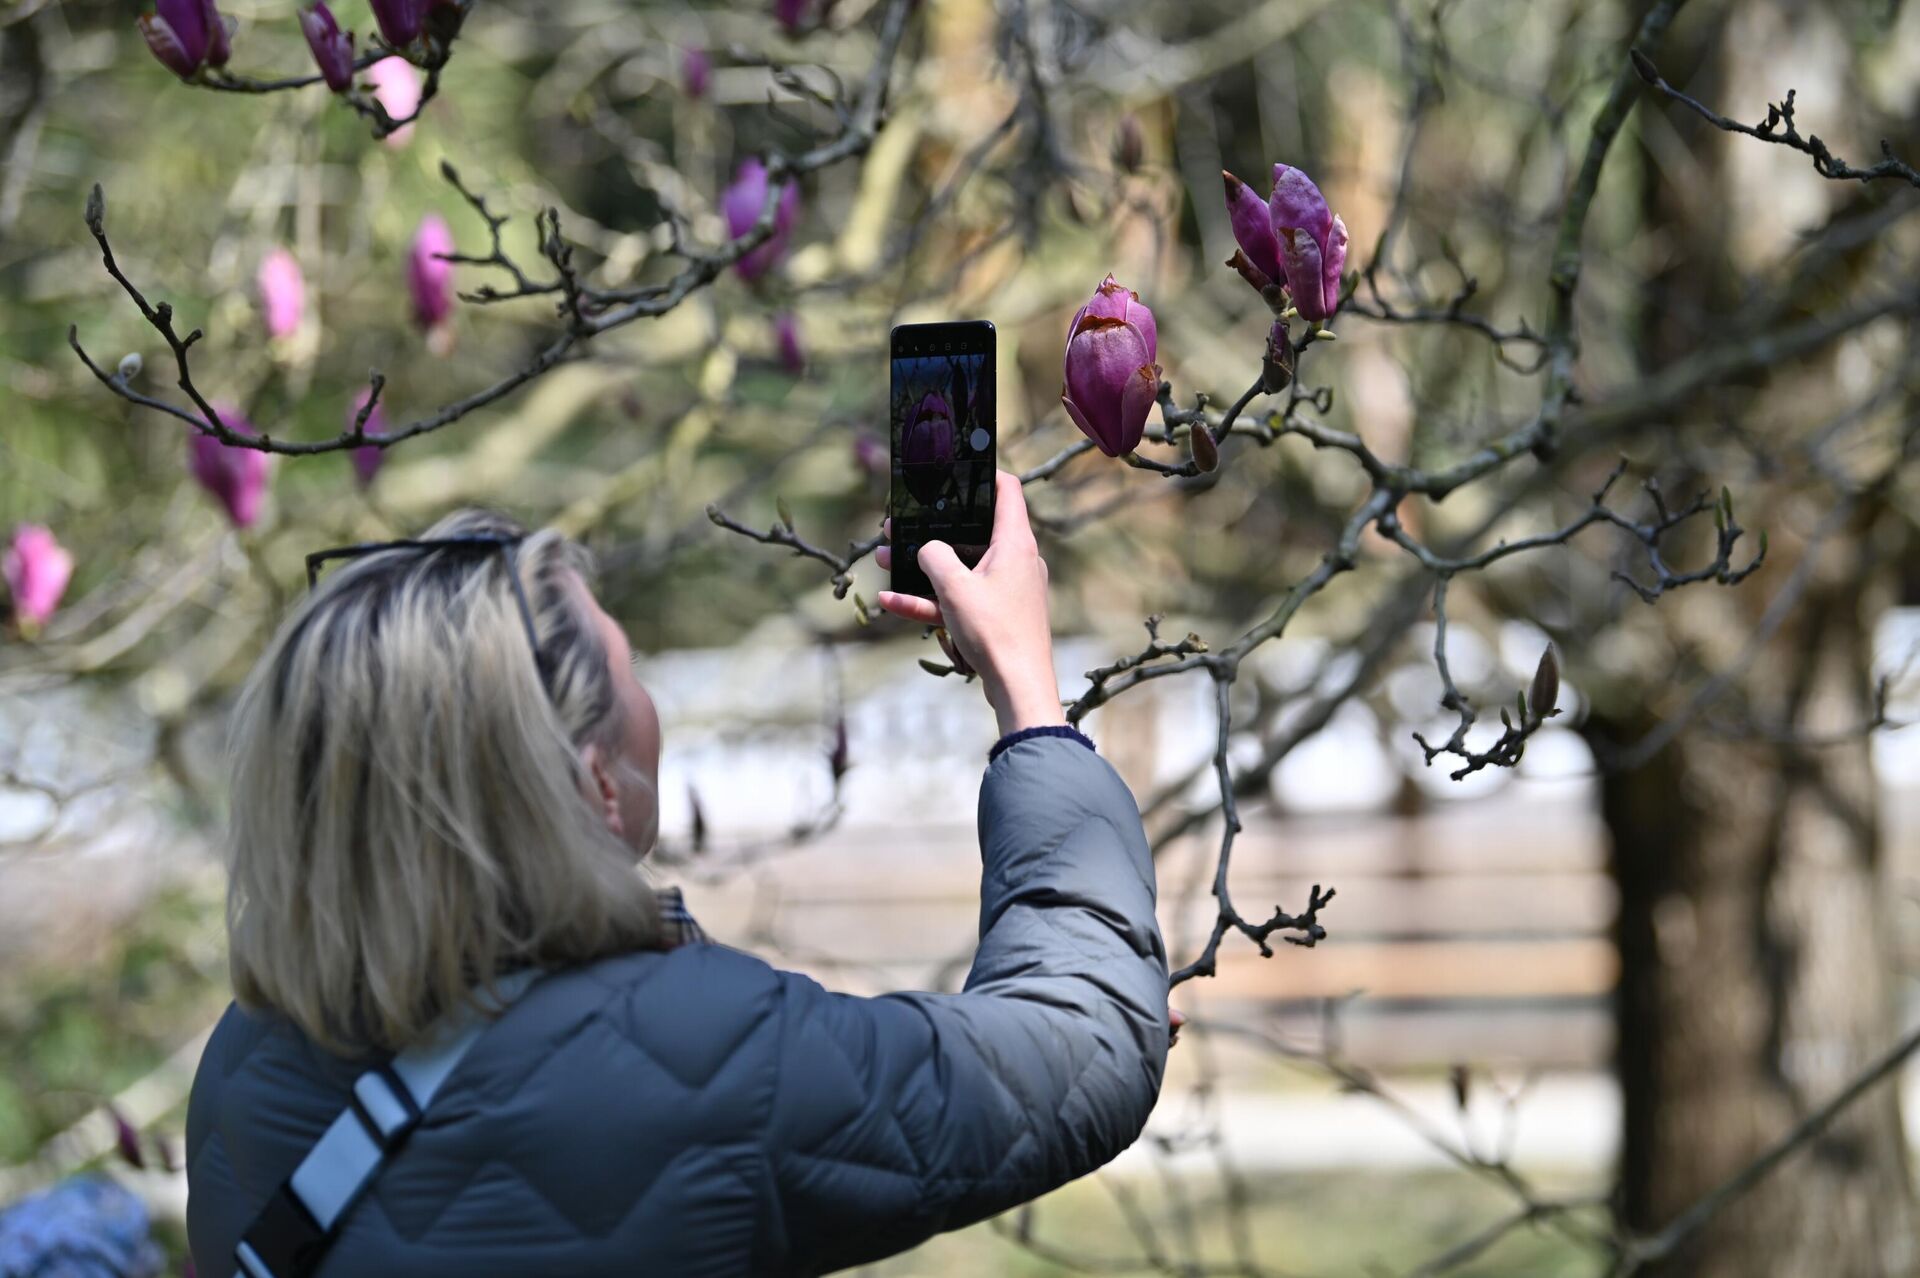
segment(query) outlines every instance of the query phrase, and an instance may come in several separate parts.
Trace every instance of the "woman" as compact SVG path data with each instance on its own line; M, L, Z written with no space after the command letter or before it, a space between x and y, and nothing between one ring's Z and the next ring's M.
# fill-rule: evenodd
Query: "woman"
M440 1275L811 1274L869 1261L1016 1205L1103 1164L1136 1138L1156 1097L1169 1040L1166 957L1154 917L1154 872L1135 803L1119 777L1062 718L1052 663L1045 580L1017 479L1002 473L992 549L971 571L938 542L920 552L939 602L882 593L883 606L917 621L942 621L981 678L1001 731L978 800L983 867L980 948L963 993L849 997L704 939L635 868L655 840L659 723L620 629L590 595L581 553L551 531L525 535L496 517L467 512L444 521L422 542L350 551L285 623L236 707L229 924L236 1004L217 1027L195 1079L188 1121L190 1243L200 1275L233 1274L242 1237L261 1243L245 1272ZM480 1028L442 1083L331 1222L297 1183L321 1137L385 1142L386 1120L364 1083L391 1078L462 1017Z

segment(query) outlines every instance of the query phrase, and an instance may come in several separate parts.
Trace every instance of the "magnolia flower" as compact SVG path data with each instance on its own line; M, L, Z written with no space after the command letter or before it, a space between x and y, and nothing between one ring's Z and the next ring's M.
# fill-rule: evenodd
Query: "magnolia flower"
M774 316L772 323L777 347L782 365L788 372L797 376L804 370L807 357L802 343L795 316L789 312L782 312Z
M442 257L457 250L446 222L438 214L429 214L422 219L411 245L408 267L408 283L415 323L429 336L430 342L443 345L449 340L451 315L454 299L453 264Z
M710 88L712 67L710 57L704 49L690 48L683 53L680 67L683 90L688 97L697 100L705 97Z
M949 477L949 467L956 455L956 439L952 410L946 398L938 392L928 392L909 414L900 438L900 454L905 485L912 496L923 505L930 505L939 499Z
M882 440L864 430L856 435L853 442L853 457L856 467L869 475L882 476L888 472L889 464L887 450Z
M190 78L203 66L224 66L230 57L230 36L235 21L221 16L212 0L153 0L152 10L139 16L138 23L151 51L169 70L184 79Z
M290 252L282 247L275 247L263 257L256 275L256 286L267 334L270 339L286 338L298 329L304 313L305 301L304 278L298 262Z
M419 0L370 0L370 6L382 35L391 46L402 48L413 42L421 33L426 6Z
M50 530L40 525L21 525L15 531L11 544L0 558L0 575L4 575L12 598L14 617L23 628L39 627L55 612L71 578L74 563L71 554L61 547Z
M236 527L249 528L257 522L263 506L268 483L271 459L267 453L256 449L227 445L213 435L195 431L189 437L189 470L193 477L221 504ZM235 434L251 436L259 434L237 409L225 403L215 402L213 406L221 422Z
M406 120L413 116L419 108L422 90L419 74L412 64L399 57L389 57L377 61L367 68L366 74L373 87L373 95L392 120ZM413 125L409 122L388 134L385 140L390 147L403 147L411 136Z
M351 86L354 59L353 34L341 32L331 12L321 0L316 0L312 5L303 5L298 11L299 22L320 73L332 92L343 92Z
M1250 188L1231 173L1222 171L1233 234L1248 263L1271 284L1285 284L1302 319L1324 321L1337 309L1349 235L1342 219L1332 214L1319 189L1303 171L1283 164L1274 164L1272 193L1264 204Z
M1134 450L1142 436L1148 412L1157 397L1161 370L1157 363L1157 331L1152 313L1135 294L1108 276L1073 319L1065 352L1062 403L1075 423L1107 456L1121 456Z
M722 209L732 239L740 239L754 227L768 198L769 178L765 164L757 158L748 158L740 164L734 181L723 194ZM735 265L735 271L745 280L754 281L772 268L784 253L799 211L799 193L796 185L789 180L781 190L776 207L773 232L770 237L745 255Z
M386 449L373 445L363 445L352 450L351 461L362 488L370 485L385 459ZM386 427L384 404L376 403L364 422L364 432L369 437L385 435ZM372 392L370 387L363 387L354 398L347 415L346 428L351 431Z
M803 24L811 7L811 0L774 0L774 11L776 19L788 35L795 34Z

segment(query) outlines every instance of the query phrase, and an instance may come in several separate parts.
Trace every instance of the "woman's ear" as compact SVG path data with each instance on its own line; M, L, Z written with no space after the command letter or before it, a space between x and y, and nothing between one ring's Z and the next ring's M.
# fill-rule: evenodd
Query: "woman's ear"
M593 788L590 796L608 829L617 837L625 838L625 830L618 789L604 753L598 743L590 743L581 749L581 758L588 771Z

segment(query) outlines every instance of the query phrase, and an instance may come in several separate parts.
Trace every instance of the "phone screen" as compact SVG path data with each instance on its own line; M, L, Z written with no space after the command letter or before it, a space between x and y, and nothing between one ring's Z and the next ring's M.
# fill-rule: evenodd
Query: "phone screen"
M918 548L931 539L949 543L964 563L976 564L991 540L996 472L995 381L995 329L988 321L896 326L891 337L890 435L891 447L892 589L932 599L933 591L917 561Z

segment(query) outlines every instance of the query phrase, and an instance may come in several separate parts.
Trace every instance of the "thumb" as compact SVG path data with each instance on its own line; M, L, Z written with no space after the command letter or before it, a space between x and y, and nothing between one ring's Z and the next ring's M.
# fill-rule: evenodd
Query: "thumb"
M937 596L945 597L952 584L970 572L960 560L951 546L944 542L935 540L920 545L918 552L918 564L934 587Z

